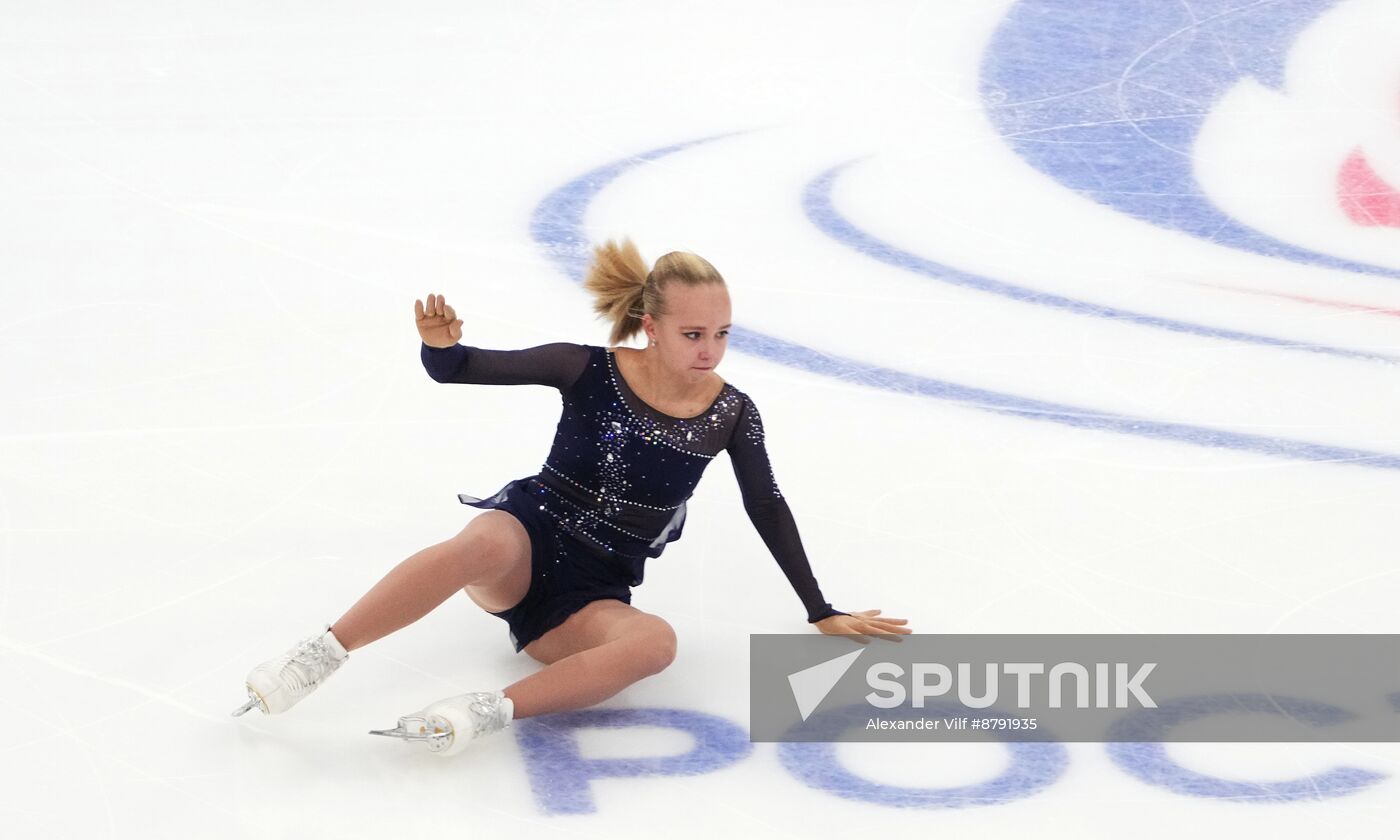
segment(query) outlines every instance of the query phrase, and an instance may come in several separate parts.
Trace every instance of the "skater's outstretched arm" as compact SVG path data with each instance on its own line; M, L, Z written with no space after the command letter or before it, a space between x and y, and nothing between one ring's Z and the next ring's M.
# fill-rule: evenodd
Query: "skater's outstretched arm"
M533 384L547 385L563 391L573 386L588 364L589 350L581 344L556 342L518 350L496 350L459 345L462 323L443 296L430 294L425 308L422 301L415 301L416 324L423 342L420 353L423 364L432 379L445 383L510 385Z
M760 414L752 399L745 395L734 431L727 449L740 489L746 513L807 609L809 622L816 622L829 616L844 614L825 601L807 559L793 515L776 482L765 444L765 433Z
M907 623L905 619L876 618L880 610L869 610L851 614L834 609L823 597L806 556L793 515L777 484L766 448L765 433L760 413L751 398L745 395L738 421L727 449L739 484L745 509L755 527L807 609L808 621L826 634L911 633L909 629L895 626Z

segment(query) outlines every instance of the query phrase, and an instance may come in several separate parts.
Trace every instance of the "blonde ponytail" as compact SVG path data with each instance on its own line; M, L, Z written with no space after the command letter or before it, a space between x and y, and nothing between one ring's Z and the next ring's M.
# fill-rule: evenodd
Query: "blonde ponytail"
M619 245L610 240L594 248L594 259L585 276L584 287L594 295L593 309L599 316L614 323L608 343L613 347L629 339L643 329L642 314L651 314L654 319L665 315L664 288L673 281L689 286L709 284L725 285L723 278L708 261L690 252L677 251L669 252L657 260L655 267L649 270L634 243L627 237Z

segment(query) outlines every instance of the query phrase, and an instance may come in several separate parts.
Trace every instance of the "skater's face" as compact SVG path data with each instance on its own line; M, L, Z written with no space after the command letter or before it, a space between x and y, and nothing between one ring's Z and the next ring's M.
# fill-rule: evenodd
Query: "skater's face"
M709 376L719 364L725 352L731 323L731 308L727 288L719 284L688 286L674 283L665 288L665 305L668 311L663 317L654 319L649 315L644 316L644 325L649 341L654 340L656 345L650 349L657 353L665 370L690 382L700 382Z

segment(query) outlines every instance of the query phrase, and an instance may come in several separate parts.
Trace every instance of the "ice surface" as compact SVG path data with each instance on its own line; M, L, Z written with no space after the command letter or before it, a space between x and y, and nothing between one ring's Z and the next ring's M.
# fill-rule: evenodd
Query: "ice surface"
M712 470L691 501L686 537L653 562L633 604L670 620L681 640L675 664L592 710L532 720L449 761L365 734L448 694L502 687L540 667L511 649L504 624L458 595L423 620L356 653L327 686L285 716L231 718L246 670L335 618L398 560L456 533L473 514L455 500L539 469L557 420L558 395L544 388L440 387L421 370L412 301L441 292L465 321L465 343L509 349L556 340L607 343L578 280L590 243L630 235L649 261L672 249L704 254L729 281L736 329L720 373L762 403L772 462L826 596L841 610L879 608L922 633L1396 632L1393 522L1400 505L1400 227L1388 222L1400 181L1400 7L1389 1L962 0L936 3L273 4L55 3L0 11L0 231L0 708L0 822L7 837L717 836L828 837L857 831L954 836L1387 836L1400 804L1400 750L1391 744L1115 745L752 744L747 740L749 633L810 632L798 602L746 519L728 470Z

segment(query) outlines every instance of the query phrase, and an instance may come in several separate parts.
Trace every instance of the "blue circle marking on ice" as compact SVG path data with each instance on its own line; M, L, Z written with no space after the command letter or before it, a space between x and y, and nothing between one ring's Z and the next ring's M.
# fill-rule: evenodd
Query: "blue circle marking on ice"
M755 331L740 329L730 335L730 346L774 362L832 378L899 393L912 394L946 400L995 413L1101 431L1298 460L1400 470L1400 455L1160 421L1040 400L973 387L856 361ZM554 189L537 205L531 219L530 233L563 273L581 284L592 254L592 244L584 233L583 219L591 200L615 179L637 166L699 144L743 133L731 132L661 147L599 166Z
M1336 0L1198 0L1171 4L1160 0L1023 0L1008 11L983 54L980 92L987 115L1008 144L1029 164L1079 194L1140 220L1240 250L1300 263L1398 279L1400 270L1342 259L1285 242L1246 225L1222 211L1210 200L1194 174L1191 149L1212 106L1234 83L1248 76L1277 91L1283 84L1283 63L1296 37Z
M803 205L809 220L822 231L837 241L879 261L938 281L1012 299L1029 304L1054 308L1074 314L1107 319L1208 338L1318 353L1328 355L1394 364L1400 361L1395 357L1323 345L1311 344L1162 317L1103 305L1041 291L965 271L927 259L896 247L859 228L836 209L831 197L833 185L840 173L853 164L854 160L831 168L814 178L804 190Z

